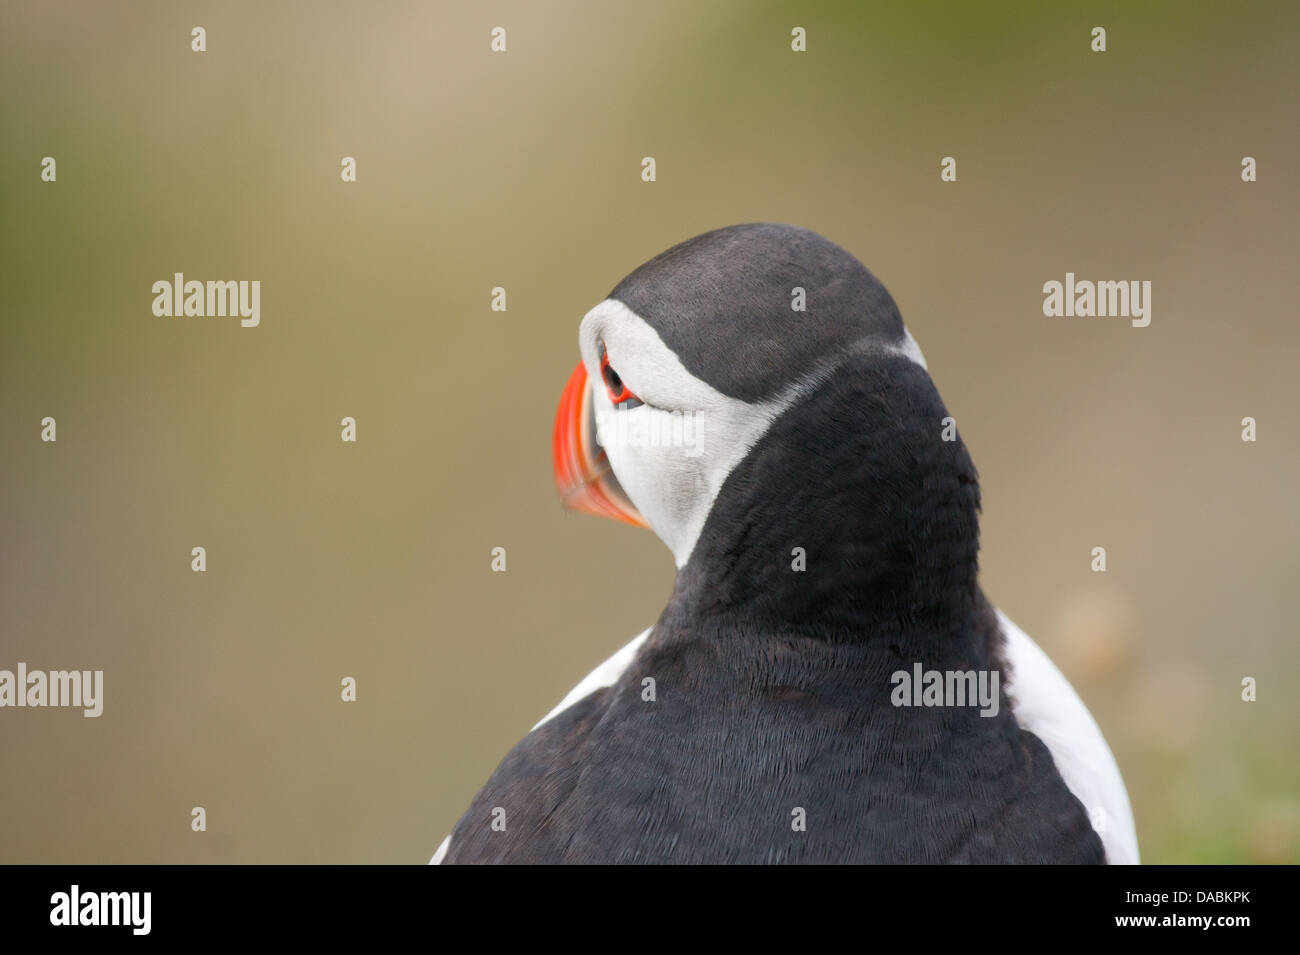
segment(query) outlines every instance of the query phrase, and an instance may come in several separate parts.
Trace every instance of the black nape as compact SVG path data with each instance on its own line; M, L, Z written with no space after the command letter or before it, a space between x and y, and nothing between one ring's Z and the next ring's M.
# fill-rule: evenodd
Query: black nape
M944 440L947 411L925 370L905 358L879 353L852 356L834 375L784 412L724 484L689 561L679 574L676 598L693 612L755 614L770 622L854 634L894 628L902 620L934 631L967 624L977 599L979 487L975 468L959 436L949 427L952 440Z

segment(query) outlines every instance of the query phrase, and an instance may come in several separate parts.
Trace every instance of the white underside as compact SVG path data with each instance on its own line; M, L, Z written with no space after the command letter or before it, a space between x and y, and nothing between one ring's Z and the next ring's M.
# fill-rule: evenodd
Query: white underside
M1012 672L1006 687L1018 723L1038 737L1048 748L1063 780L1089 813L1093 828L1099 833L1109 864L1138 864L1140 860L1135 827L1129 800L1118 766L1096 722L1066 678L1032 639L999 610L998 617L1006 642L1006 658Z
M568 693L551 711L533 726L533 731L575 703L601 688L612 686L627 668L648 636L652 628L648 628L594 670Z
M1117 765L1101 731L1072 686L1041 649L1001 611L996 612L1006 641L1006 657L1012 673L1006 687L1018 724L1036 735L1048 748L1065 783L1085 807L1105 849L1109 864L1138 864L1139 856L1135 828L1127 793ZM594 691L615 684L650 634L648 628L589 674L532 728L536 729ZM429 864L440 864L449 849L450 835L442 841Z
M430 861L429 865L440 865L445 857L450 846L450 833L444 839L435 852Z

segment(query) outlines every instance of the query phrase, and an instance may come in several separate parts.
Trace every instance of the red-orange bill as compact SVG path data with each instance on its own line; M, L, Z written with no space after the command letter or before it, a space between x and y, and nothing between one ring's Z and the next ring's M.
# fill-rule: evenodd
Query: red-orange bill
M571 509L619 520L640 527L648 526L621 488L606 456L597 439L595 415L585 365L580 361L569 379L562 393L556 415L553 437L553 466L556 485L563 505Z

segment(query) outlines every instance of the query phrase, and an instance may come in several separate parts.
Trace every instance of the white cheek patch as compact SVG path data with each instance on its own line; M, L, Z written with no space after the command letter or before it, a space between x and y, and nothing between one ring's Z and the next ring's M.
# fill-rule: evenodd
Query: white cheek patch
M687 562L723 482L786 406L778 401L752 404L725 395L689 373L652 327L621 302L608 298L589 311L580 328L580 346L591 382L599 437L621 486L634 505L672 552L679 569ZM607 396L600 374L601 345L624 382L646 404L630 410L617 409Z
M646 321L617 299L606 299L589 311L580 326L579 343L588 374L597 421L598 438L625 493L658 536L672 551L678 569L687 563L723 483L775 421L798 398L824 380L848 352L794 382L775 397L753 404L724 395L689 372ZM601 374L601 346L626 386L645 403L638 408L618 409L608 397ZM925 367L919 348L910 335L894 351Z

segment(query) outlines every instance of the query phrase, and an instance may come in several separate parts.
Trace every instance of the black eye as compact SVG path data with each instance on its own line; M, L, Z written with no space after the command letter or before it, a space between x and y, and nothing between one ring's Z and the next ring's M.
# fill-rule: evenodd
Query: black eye
M623 386L620 378L615 370L607 364L604 369L606 383L614 394L621 393Z
M602 352L601 363L601 372L608 396L613 404L630 409L640 406L644 403L627 387L611 364L608 354Z

